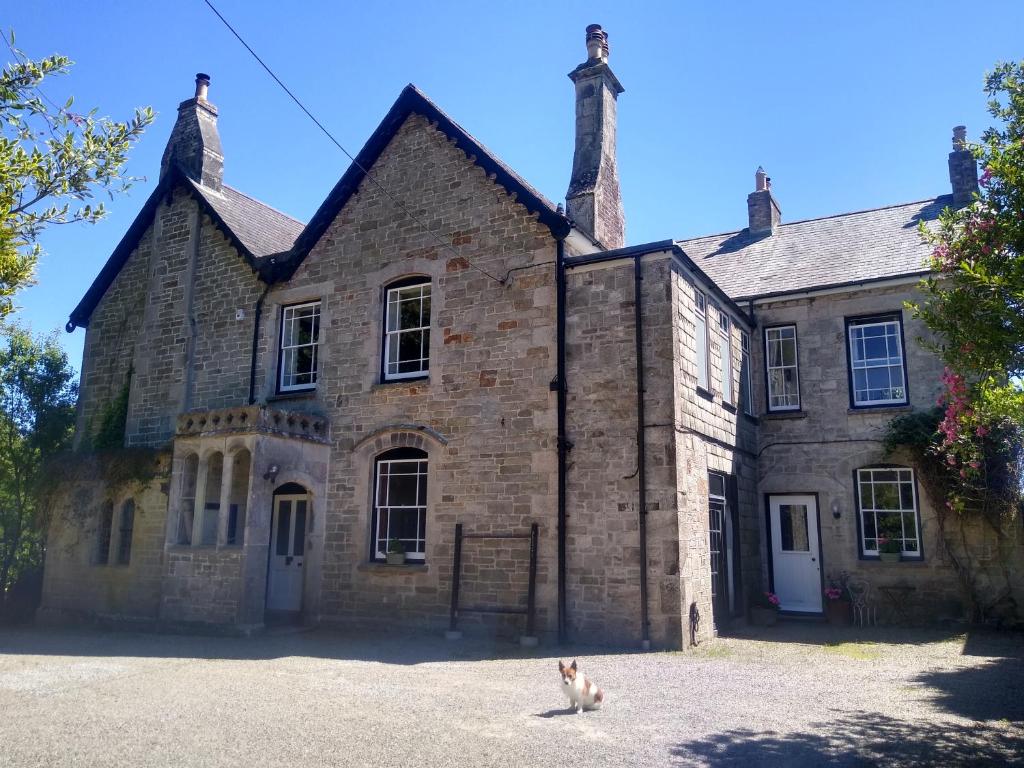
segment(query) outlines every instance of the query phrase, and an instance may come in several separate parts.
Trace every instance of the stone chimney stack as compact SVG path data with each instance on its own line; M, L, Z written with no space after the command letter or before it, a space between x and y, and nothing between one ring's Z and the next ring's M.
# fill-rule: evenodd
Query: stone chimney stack
M973 154L967 147L966 126L954 126L953 131L953 150L948 156L948 164L954 207L963 207L972 202L974 194L979 192L977 163Z
M781 221L781 211L777 202L771 192L771 180L762 167L758 167L755 176L755 191L749 194L747 199L748 209L749 231L751 235L760 236L773 234Z
M218 109L207 100L210 76L199 72L196 76L195 97L179 104L177 118L163 155L160 177L164 177L174 163L187 175L201 185L220 191L223 179L223 155L217 125Z
M566 197L568 217L610 250L625 246L625 223L616 164L617 95L625 91L607 64L609 55L608 36L599 25L593 24L586 27L586 43L588 58L568 75L575 85L576 101L576 134L572 174Z

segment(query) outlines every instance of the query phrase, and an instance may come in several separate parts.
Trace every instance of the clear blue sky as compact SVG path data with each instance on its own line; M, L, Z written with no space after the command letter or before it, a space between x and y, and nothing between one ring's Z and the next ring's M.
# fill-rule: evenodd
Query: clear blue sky
M599 22L610 34L611 66L627 90L619 100L619 166L630 244L738 229L746 225L745 199L759 163L769 171L785 222L925 198L948 192L946 161L953 124L965 123L974 138L990 123L982 91L983 75L998 60L1023 58L1024 4L1017 0L989 0L978 13L962 2L728 2L369 2L214 0L226 17L353 154L360 148L406 83L412 82L550 199L564 200L573 148L573 89L565 74L585 58L584 27ZM109 204L111 215L97 226L58 227L46 233L38 285L18 296L19 318L41 331L61 327L155 185L162 152L180 101L192 97L194 72L211 74L210 100L219 107L226 182L305 221L348 166L348 161L286 97L200 0L160 3L109 1L87 16L80 3L39 0L7 5L2 23L16 30L19 47L35 57L60 51L77 62L71 76L49 83L48 94L58 101L73 93L78 110L96 105L101 113L124 120L135 106L152 105L159 118L134 152L128 172L148 179ZM85 334L81 329L61 338L77 367Z

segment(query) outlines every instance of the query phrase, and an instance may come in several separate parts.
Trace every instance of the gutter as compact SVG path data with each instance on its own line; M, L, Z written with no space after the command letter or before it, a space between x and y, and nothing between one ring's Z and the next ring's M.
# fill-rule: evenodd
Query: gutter
M567 641L567 606L566 591L567 569L567 520L566 497L567 475L567 456L571 446L566 436L567 394L566 379L566 277L565 246L564 237L556 237L556 347L557 367L556 378L552 385L557 393L557 472L558 479L557 498L557 581L558 603L558 642L564 645Z
M248 404L251 405L255 403L255 384L260 325L263 305L267 295L272 287L272 283L267 283L263 291L256 301L254 311L254 322L249 383L249 389Z
M636 353L637 401L637 426L636 430L637 450L639 536L640 560L641 645L644 650L650 650L648 602L648 581L646 475L645 436L645 387L643 349L642 282L642 255L638 254L634 258L634 293Z

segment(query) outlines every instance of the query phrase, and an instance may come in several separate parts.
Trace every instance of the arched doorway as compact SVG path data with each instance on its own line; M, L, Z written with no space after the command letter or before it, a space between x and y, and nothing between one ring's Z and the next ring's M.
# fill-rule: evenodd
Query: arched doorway
M266 610L269 614L298 615L302 609L304 577L303 563L305 559L306 541L310 518L310 500L308 492L303 486L295 483L287 483L274 490L268 561L268 573L266 599Z

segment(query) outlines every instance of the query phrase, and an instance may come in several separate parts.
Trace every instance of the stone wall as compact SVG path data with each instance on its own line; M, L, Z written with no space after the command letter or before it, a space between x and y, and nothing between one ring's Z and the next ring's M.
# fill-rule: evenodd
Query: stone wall
M288 398L288 407L328 414L332 431L331 460L326 488L328 513L318 618L324 622L447 625L455 523L461 522L469 532L528 532L532 522L541 524L537 599L539 632L553 632L556 612L556 507L555 396L548 387L555 374L554 245L551 233L421 116L412 115L372 168L375 178L451 245L444 249L373 183L363 183L290 281L268 294L260 348L261 396L274 402L281 307L293 303L321 299L320 384L314 394ZM370 561L373 457L392 445L420 445L429 454L426 563L396 568ZM429 276L432 289L430 375L422 380L382 383L380 378L384 286L408 274ZM500 278L517 267L505 286L479 272L471 263ZM512 585L529 566L524 558L507 577ZM484 579L506 578L506 561Z
M40 617L54 620L107 618L128 621L156 621L159 612L167 499L162 480L156 480L143 490L128 490L113 497L113 528L108 564L96 564L101 510L107 499L107 490L99 481L79 482L67 485L56 507L48 536ZM134 526L129 563L124 565L117 563L117 545L120 513L127 498L135 502Z
M164 581L161 608L161 619L167 622L209 624L231 626L238 622L241 598L243 551L241 547L228 548L175 546L168 549L166 573Z
M732 615L743 615L748 594L760 583L761 561L759 531L756 516L756 425L744 414L740 394L741 362L741 332L750 332L743 320L684 267L674 260L671 276L672 293L675 401L674 405L676 474L678 482L676 506L679 510L678 533L680 550L681 610L685 624L684 643L698 642L711 636L714 631L709 543L708 472L713 471L735 478L735 499L729 499L733 536L738 538L738 546L731 551L740 561L732 563L738 575L732 598ZM703 390L698 371L695 332L695 287L707 296L708 353L710 390ZM731 400L724 400L722 381L723 339L719 332L719 313L730 316L732 377Z
M910 465L899 457L885 457L880 440L890 419L912 410L932 408L941 389L941 361L915 341L928 331L901 306L915 295L914 286L898 286L758 304L757 311L761 327L794 322L797 326L801 411L779 415L765 413L763 339L755 347L755 389L761 421L760 436L759 491L762 496L760 514L762 532L766 523L766 494L817 492L820 510L823 576L843 571L862 577L875 587L904 583L916 588L913 601L923 619L961 618L963 614L956 575L940 547L934 510L936 503L917 479L923 560L890 564L861 557L857 529L857 503L854 487L855 469L883 463ZM847 354L844 317L902 311L910 405L896 408L850 409ZM839 517L832 516L833 503L837 505Z
M721 401L721 392L697 394L692 277L675 258L665 253L643 258L642 292L644 333L645 441L647 480L648 600L650 640L663 647L683 647L712 634L707 470L738 476L742 582L753 583L760 576L756 523L752 518L754 483L753 460L754 426ZM641 637L639 524L638 513L635 295L633 259L575 268L569 272L567 304L568 436L573 445L568 479L569 531L569 616L573 630L581 636L635 644ZM733 324L733 399L738 397L740 326ZM716 341L709 347L713 381L720 381L721 353ZM697 626L691 627L691 605L696 605Z

